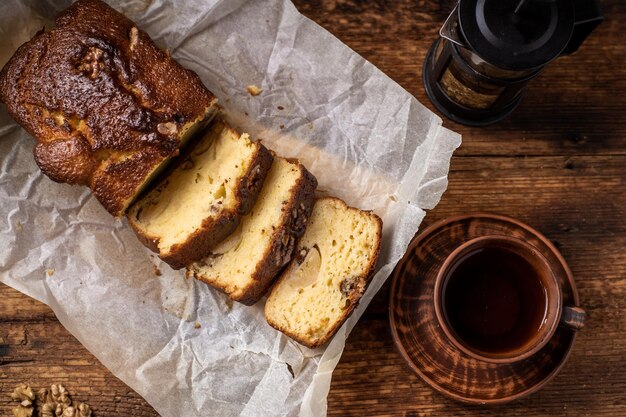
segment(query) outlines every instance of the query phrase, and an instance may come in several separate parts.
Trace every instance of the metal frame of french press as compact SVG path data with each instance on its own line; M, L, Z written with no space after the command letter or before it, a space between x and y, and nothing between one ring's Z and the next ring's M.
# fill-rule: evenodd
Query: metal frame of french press
M440 30L440 38L432 44L424 62L423 81L427 94L437 109L450 119L463 124L473 126L485 126L501 120L514 111L521 102L525 85L540 73L548 62L557 57L575 52L585 39L603 20L602 14L596 0L572 0L575 10L574 27L570 38L563 50L538 66L511 71L512 77L500 78L496 76L483 74L471 66L461 54L458 48L465 48L472 52L471 48L461 43L464 37L459 28L459 7L462 0L459 0ZM463 85L477 94L481 94L480 85L502 88L494 102L486 109L468 107L452 99L444 90L440 83L447 70L459 81L458 76L453 73L455 67L463 71L462 76L471 81L473 89ZM521 8L528 6L529 0L521 0L515 10L516 15ZM515 72L519 72L519 77L515 77ZM440 54L435 56L440 48Z

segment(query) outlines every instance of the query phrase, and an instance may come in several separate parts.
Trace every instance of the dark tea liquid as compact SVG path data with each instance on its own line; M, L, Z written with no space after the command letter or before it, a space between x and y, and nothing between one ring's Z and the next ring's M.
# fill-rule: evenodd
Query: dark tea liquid
M547 307L547 293L542 278L532 265L519 255L504 249L496 248L482 248L468 254L459 260L450 272L446 285L443 289L443 304L447 321L452 330L463 343L471 349L490 354L502 354L517 350L530 342L541 328L545 319Z

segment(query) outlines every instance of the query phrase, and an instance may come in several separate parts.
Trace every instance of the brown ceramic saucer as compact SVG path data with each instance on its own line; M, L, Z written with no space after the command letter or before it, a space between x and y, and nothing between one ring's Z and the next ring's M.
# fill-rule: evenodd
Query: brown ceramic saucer
M486 235L499 235L520 238L538 249L549 263L563 290L563 303L578 306L578 296L572 274L562 256L547 238L529 226L508 217L490 214L475 214L450 218L436 223L426 229L411 242L407 252L394 270L390 295L389 312L392 334L397 348L410 367L427 383L442 394L462 402L474 404L503 404L528 395L538 390L554 377L566 362L576 337L576 332L562 326L558 327L551 340L538 352L526 359L510 364L497 364L480 361L460 351L445 335L437 321L433 299L434 285L438 270L448 255L461 244L474 238Z

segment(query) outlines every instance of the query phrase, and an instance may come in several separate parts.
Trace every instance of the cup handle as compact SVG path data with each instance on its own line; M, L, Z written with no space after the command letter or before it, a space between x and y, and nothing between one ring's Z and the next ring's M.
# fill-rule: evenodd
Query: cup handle
M586 313L582 308L573 306L565 306L562 313L561 320L561 324L566 326L573 330L579 330L584 327L586 319Z

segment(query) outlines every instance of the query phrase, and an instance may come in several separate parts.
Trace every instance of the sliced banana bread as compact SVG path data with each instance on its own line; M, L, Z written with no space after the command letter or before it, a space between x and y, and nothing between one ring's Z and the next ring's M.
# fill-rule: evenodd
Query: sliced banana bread
M313 348L325 344L340 327L357 305L368 284L379 254L382 234L382 220L373 213L349 207L341 199L326 197L317 200L315 204L305 232L298 244L294 258L273 287L266 303L265 314L268 324L306 346Z
M177 167L154 189L132 206L127 215L129 222L141 241L175 269L179 269L203 258L216 245L236 230L242 216L248 213L252 208L273 160L272 154L259 142L252 142L246 134L240 134L219 120L212 125L205 135L183 159Z
M120 216L150 181L199 127L212 117L217 108L216 99L204 86L197 75L171 59L168 53L159 49L145 32L139 30L131 20L99 0L80 0L58 15L55 28L47 32L41 31L18 49L0 73L0 101L4 102L11 116L38 140L34 150L36 162L44 173L55 181L89 186L97 198L112 215Z
M298 161L275 157L272 166L265 180L263 187L251 212L243 217L237 230L213 249L211 254L200 261L193 264L189 270L197 278L229 294L231 299L250 305L259 300L266 291L279 271L290 261L297 239L303 234L314 203L314 192L317 185L316 179Z

